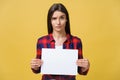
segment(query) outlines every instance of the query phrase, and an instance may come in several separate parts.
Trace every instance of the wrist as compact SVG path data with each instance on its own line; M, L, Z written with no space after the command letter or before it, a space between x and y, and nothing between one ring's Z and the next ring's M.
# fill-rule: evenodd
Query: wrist
M31 68L34 70L39 70L39 67L33 67L35 68Z
M89 68L86 68L82 67L81 70L82 72L86 72Z

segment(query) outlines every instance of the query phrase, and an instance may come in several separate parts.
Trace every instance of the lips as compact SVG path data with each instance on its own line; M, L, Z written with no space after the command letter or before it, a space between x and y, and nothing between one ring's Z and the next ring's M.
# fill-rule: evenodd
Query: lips
M61 28L61 26L56 26L56 28Z

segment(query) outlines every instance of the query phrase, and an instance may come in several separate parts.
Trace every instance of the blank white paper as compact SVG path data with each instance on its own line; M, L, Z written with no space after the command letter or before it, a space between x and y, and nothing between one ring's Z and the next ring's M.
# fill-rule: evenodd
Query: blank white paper
M60 75L76 75L77 73L77 67L76 62L78 58L78 50L68 49L53 49L43 48L42 51L42 57L43 63L41 67L41 73L44 74Z

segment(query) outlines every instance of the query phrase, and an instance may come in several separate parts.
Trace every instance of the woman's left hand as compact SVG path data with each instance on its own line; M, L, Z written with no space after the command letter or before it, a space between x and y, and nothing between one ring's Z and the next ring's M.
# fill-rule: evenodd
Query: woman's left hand
M90 64L88 60L89 59L78 59L76 63L79 67L81 67L82 72L84 72L88 70L90 66Z

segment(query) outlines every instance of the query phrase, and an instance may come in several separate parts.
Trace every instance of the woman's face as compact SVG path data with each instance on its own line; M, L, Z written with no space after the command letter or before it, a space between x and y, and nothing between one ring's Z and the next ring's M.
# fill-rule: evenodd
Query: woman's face
M52 16L51 21L52 26L53 30L53 31L60 32L64 32L65 31L66 21L67 21L65 13L64 13L60 11L55 11Z

